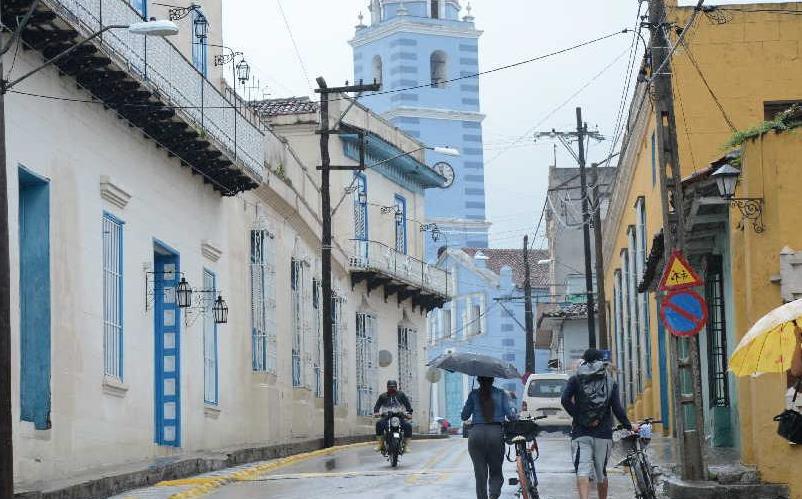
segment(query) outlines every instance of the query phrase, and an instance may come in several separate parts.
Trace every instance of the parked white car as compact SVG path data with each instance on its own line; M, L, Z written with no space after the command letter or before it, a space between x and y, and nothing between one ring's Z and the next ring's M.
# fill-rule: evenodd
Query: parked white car
M561 405L561 395L567 384L569 378L568 374L549 373L531 375L527 381L524 391L523 401L526 405L526 410L534 417L547 416L537 422L543 429L558 429L569 430L572 421L570 416Z

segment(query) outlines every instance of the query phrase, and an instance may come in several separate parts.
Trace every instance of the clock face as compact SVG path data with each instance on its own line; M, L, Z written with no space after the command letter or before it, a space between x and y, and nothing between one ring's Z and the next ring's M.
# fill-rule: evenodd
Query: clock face
M446 179L445 183L442 186L442 188L448 188L453 184L455 175L453 167L449 164L445 162L438 162L432 167L435 171Z

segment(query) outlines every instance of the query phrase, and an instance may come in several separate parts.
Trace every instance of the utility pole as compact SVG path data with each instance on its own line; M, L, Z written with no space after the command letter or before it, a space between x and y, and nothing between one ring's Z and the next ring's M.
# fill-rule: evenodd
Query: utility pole
M332 312L333 306L331 264L332 245L331 222L330 173L332 169L342 170L347 169L351 170L364 169L364 143L360 139L360 167L332 167L329 152L329 136L341 132L329 129L329 95L334 93L341 94L352 92L378 91L381 85L377 83L366 85L361 84L334 88L329 88L323 76L316 79L319 88L314 91L320 95L321 126L320 130L321 174L322 240L321 247L323 312L324 394L324 448L331 448L335 442L334 419L334 392L333 373L334 361Z
M593 208L593 219L595 263L598 309L599 348L606 350L609 348L609 336L607 317L605 284L603 258L601 223L601 202L599 184L598 163L593 162L591 166L592 180L591 179L593 196L592 202Z
M578 147L578 159L582 204L583 236L587 301L588 348L596 348L595 301L593 291L593 270L591 253L590 232L591 213L588 201L585 152L585 138L588 132L587 126L582 120L582 112L581 107L576 107Z
M13 444L11 386L12 369L11 364L10 292L9 231L7 187L7 162L4 101L5 92L0 88L0 497L12 498L14 494L13 477ZM0 79L4 73L2 60L4 56L0 54Z
M535 373L535 363L534 326L531 293L531 279L529 261L528 235L525 235L523 241L523 258L525 270L525 278L524 285L526 341L526 371L530 373Z
M650 46L652 65L651 83L654 87L654 109L656 120L659 156L659 170L664 227L665 255L670 255L674 249L684 250L683 197L674 110L671 63L671 45L666 34L671 25L665 24L665 0L649 0L649 17L648 26L651 32ZM675 427L678 437L682 459L682 478L686 480L705 480L706 474L702 449L702 439L704 424L698 344L698 337L681 339L670 335L674 419ZM694 15L700 10L703 0L699 0ZM695 415L686 419L686 411Z

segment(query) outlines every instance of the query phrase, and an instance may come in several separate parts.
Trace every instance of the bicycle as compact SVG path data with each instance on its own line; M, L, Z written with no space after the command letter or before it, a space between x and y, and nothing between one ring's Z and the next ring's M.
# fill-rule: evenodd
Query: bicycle
M539 450L536 438L540 431L539 427L534 421L545 418L545 415L533 418L524 418L504 424L504 440L511 447L507 450L506 459L510 462L516 463L517 478L509 478L509 485L519 485L517 496L523 499L539 499L539 494L537 489L538 483L535 462L539 457ZM515 459L510 459L510 451L513 447L515 451ZM527 448L527 442L531 442L531 447ZM537 455L532 456L533 449Z
M638 423L639 429L631 431L626 430L620 425L615 429L627 455L618 465L627 465L636 493L636 499L657 499L653 467L645 451L651 439L652 424L662 422L649 417Z

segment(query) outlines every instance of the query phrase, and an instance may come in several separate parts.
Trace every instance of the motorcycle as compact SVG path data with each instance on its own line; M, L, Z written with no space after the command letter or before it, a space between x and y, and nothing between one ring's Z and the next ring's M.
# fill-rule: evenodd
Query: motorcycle
M397 467L399 457L405 453L405 437L401 423L408 417L403 408L399 406L386 406L381 408L379 415L376 417L386 420L388 423L385 428L384 433L384 445L382 451L382 455L387 458L392 467Z

